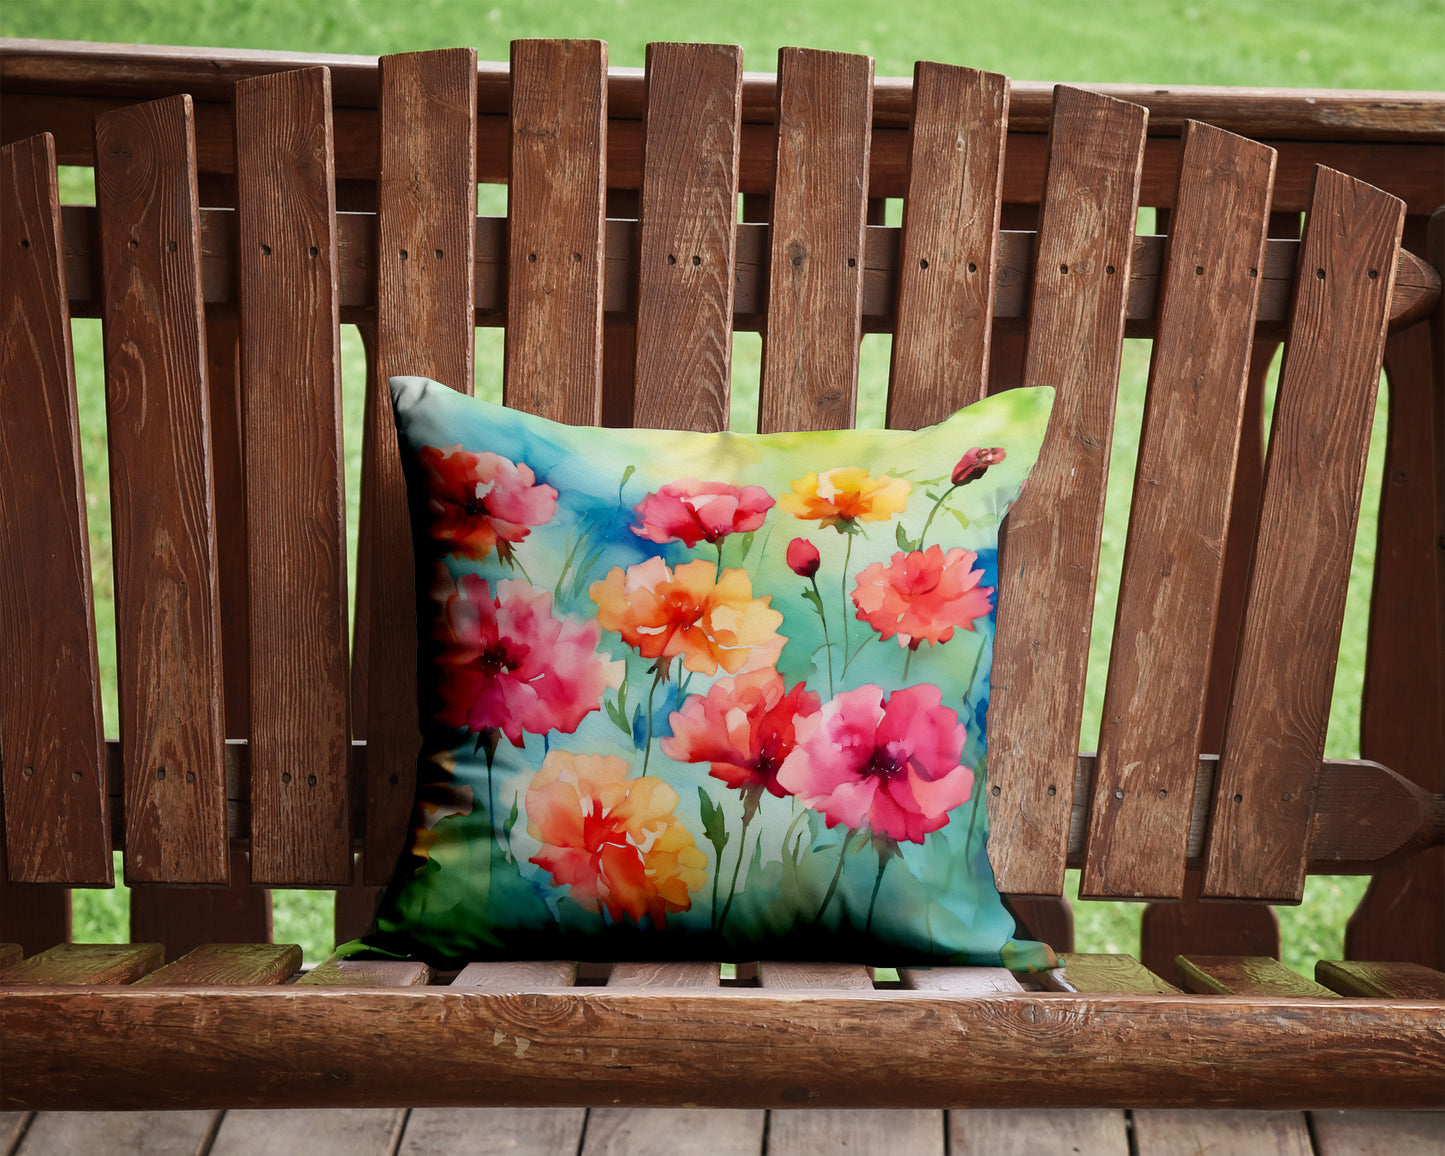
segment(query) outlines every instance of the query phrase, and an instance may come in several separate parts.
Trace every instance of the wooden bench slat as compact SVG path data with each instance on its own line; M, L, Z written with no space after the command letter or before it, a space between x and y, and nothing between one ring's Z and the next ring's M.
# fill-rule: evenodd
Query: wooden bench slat
M482 988L488 990L528 990L533 987L571 987L576 981L579 968L575 961L520 961L515 962L473 962L464 967L452 981L450 986Z
M660 987L669 988L707 988L719 986L721 982L719 964L706 962L666 963L620 962L613 965L607 983L607 987L634 988Z
M942 967L927 969L899 969L899 976L905 989L920 991L986 995L995 992L1019 992L1025 990L1012 973L1003 968L973 967Z
M190 986L280 984L301 967L302 955L299 945L262 943L209 943L196 948L136 981L136 986Z
M607 51L602 41L521 40L512 44L511 144L508 195L508 264L504 399L507 405L570 424L595 425L600 419L607 121L606 88Z
M865 56L786 48L779 53L776 164L777 181L772 192L766 332L764 336L758 424L759 431L839 429L853 426L863 284L873 61ZM818 213L817 205L828 205L828 213Z
M908 184L897 268L897 330L893 340L887 423L894 428L922 428L985 396L997 269L1004 150L1007 134L1010 82L1002 75L919 61L915 66L913 125L910 141Z
M426 986L431 982L433 970L422 962L391 960L361 960L343 959L333 955L295 980L297 985L396 988Z
M190 97L183 95L106 114L96 121L96 194L104 272L104 329L120 719L126 774L126 877L137 882L227 883L228 877L219 599L200 261L199 210Z
M50 948L0 971L0 985L66 985L129 984L164 963L161 944L83 944L65 943Z
M20 961L23 956L23 949L19 943L2 943L0 947L0 968L7 967Z
M647 120L639 214L636 277L637 338L632 418L637 427L685 429L710 432L728 427L737 212L737 182L743 51L734 46L654 44L647 48Z
M1203 725L1211 642L1219 597L1236 457L1244 414L1259 275L1265 253L1274 153L1269 148L1193 122L1185 131L1176 206L1172 214L1160 307L1098 747L1087 859L1081 882L1080 897L1180 897L1183 893L1188 823Z
M1023 894L1061 893L1098 555L1147 113L1142 108L1060 85L1052 124L1048 184L1041 211L1023 382L1057 389L1049 433L1026 492L1011 513L999 560L1000 587L989 727L990 853L1000 891Z
M1403 962L1320 961L1316 962L1315 977L1321 984L1341 994L1384 998L1445 1000L1445 973L1417 963Z
M1181 1153L1228 1153L1232 1156L1314 1156L1304 1112L1239 1112L1181 1109L1167 1110L1136 1110L1132 1114L1136 1156L1176 1156Z
M369 375L366 405L362 503L368 514L362 558L367 568L366 676L368 749L364 878L369 885L386 883L404 844L416 783L416 756L421 744L417 713L415 601L411 530L388 381L392 375L425 375L470 395L473 377L473 269L475 258L475 177L476 53L472 48L387 56L381 61L381 164L378 194L376 275L378 302L374 375Z
M252 878L264 883L344 883L350 880L350 839L347 617L334 202L329 77L315 70L277 74L239 83L235 100L239 206L238 228L245 433L251 647L252 760Z
M0 697L0 746L4 751L6 859L10 878L19 882L113 884L105 782L99 674L73 363L53 141L46 135L6 145L0 152L0 189L4 195L0 232L6 274L0 280L0 438L0 661L8 672L25 671Z
M1175 961L1176 969L1184 990L1198 993L1329 996L1333 994L1329 989L1298 974L1274 958L1264 957L1181 955Z
M954 1109L949 1112L949 1151L955 1156L1038 1156L1042 1153L1067 1153L1071 1156L1131 1156L1127 1122L1123 1110L1037 1108L979 1109Z
M1343 175L1321 168L1302 246L1301 269L1273 421L1259 531L1212 815L1203 893L1207 897L1237 897L1295 903L1302 897L1314 792L1323 748L1372 417L1385 336L1385 320L1404 214L1402 202Z
M760 987L772 989L858 991L872 991L874 986L867 969L861 965L799 962L789 961L761 961L758 965L758 981Z
M1074 952L1061 956L1063 979L1068 986L1059 985L1054 973L1045 973L1045 984L1080 993L1178 993L1180 989L1151 972L1134 957L1122 954L1088 953Z

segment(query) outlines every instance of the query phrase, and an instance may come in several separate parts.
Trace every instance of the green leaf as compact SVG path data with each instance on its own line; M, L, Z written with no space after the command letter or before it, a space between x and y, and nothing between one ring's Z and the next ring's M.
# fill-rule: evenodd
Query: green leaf
M821 616L824 612L820 594L810 586L804 588L801 596L812 604Z
M739 563L745 561L754 543L756 535L756 531L749 531L744 533L740 536L741 546L741 551L739 557Z
M722 809L716 805L703 787L699 786L700 811L705 836L715 849L716 853L719 857L728 840L724 815Z
M635 472L636 468L634 465L628 465L623 472L619 486L619 491L623 488Z
M895 532L895 539L900 549L904 551L911 551L917 548L917 543L906 534L902 522L897 524Z
M947 511L956 518L962 528L968 529L972 523L968 517L962 510L951 508Z

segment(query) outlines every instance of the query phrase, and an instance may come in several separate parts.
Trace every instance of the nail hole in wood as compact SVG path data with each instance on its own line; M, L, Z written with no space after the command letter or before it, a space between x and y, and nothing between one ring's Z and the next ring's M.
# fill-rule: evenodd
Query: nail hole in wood
M580 263L582 259L580 252L572 252L572 258L573 262Z
M166 774L166 767L159 767L156 772L156 779L159 781L164 781Z
M33 777L34 770L33 766L26 766L23 770L23 777L28 778Z
M193 771L187 771L185 778L187 783L195 783L195 775Z
M281 780L283 784L290 784L292 777L289 772L283 772L281 776Z
M1001 792L1001 788L996 785L991 788L991 792L994 797L998 797Z
M263 256L270 256L272 251L270 246L264 243L259 246L260 251Z
M1196 276L1201 276L1204 272L1203 266L1197 265L1196 264L1195 271Z
M1069 268L1067 264L1060 264L1060 270L1061 274L1067 275L1069 271Z
M128 247L133 250L138 249L138 241L132 237L128 242Z
M692 263L694 267L700 266L702 262L701 256L695 254L692 258Z
M168 252L173 253L177 252L177 243L173 240L169 240L166 247Z
M1316 270L1316 278L1321 281L1325 280L1326 275L1324 270L1321 268Z
M308 255L314 259L319 255L319 248L313 245L308 248Z
M1233 796L1233 802L1237 804L1242 803L1242 794L1238 794L1238 793Z
M1106 265L1105 269L1106 275L1114 275L1116 271L1115 266L1111 265Z
M537 260L537 255L534 253L529 253L527 259L529 263L535 263Z
M967 266L967 271L970 273L976 273L977 267L974 262L969 262Z
M307 780L308 785L314 787L317 783L317 776L314 774L309 774Z
M71 776L72 780L77 783L81 782L83 778L82 772L78 771L74 771Z
M1249 268L1249 277L1254 278L1258 276L1258 272L1257 268Z
M677 264L677 259L675 255L669 254L667 258L667 263L671 266Z
M22 238L20 242L21 249L28 249L30 246L30 242L28 238Z
M400 252L400 259L404 261L409 260L409 252L403 248Z
M927 259L920 259L919 264L920 269L928 269L928 263Z
M1047 793L1049 797L1055 797L1057 792L1056 786L1050 785L1047 789Z
M856 258L850 257L847 262L849 268L855 268L857 264Z
M1373 280L1377 279L1379 274L1377 269L1370 269L1368 272L1369 279Z
M1167 798L1168 793L1166 789L1160 789L1158 792L1158 798L1162 800Z
M1117 800L1122 800L1124 797L1124 792L1120 789L1116 788L1114 792L1114 798Z
M434 252L434 257L437 261L441 261L444 256L443 249L435 249Z

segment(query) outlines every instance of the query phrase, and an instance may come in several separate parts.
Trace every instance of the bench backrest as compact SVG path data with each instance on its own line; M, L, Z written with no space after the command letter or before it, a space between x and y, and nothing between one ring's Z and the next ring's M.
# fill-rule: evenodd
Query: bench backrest
M746 119L741 51L712 45L652 45L634 132L612 131L605 44L535 40L514 45L504 129L478 118L480 71L469 49L383 58L376 75L379 114L374 211L339 212L335 137L356 127L323 67L254 75L234 85L234 208L201 208L195 108L189 95L106 109L95 119L96 210L60 210L52 139L37 136L5 146L0 404L0 649L9 682L0 711L7 867L13 881L104 885L121 844L130 882L225 883L244 847L257 884L335 886L387 878L406 824L416 742L410 547L385 378L410 372L471 389L475 325L506 327L504 401L560 421L717 429L727 423L733 329L763 330L759 429L828 429L853 423L862 332L893 333L888 423L917 427L1001 387L1047 383L1059 392L1045 453L1007 527L990 723L992 858L1002 891L1058 895L1067 863L1083 867L1086 894L1178 897L1187 864L1203 867L1206 895L1297 902L1308 869L1365 870L1431 838L1432 800L1376 765L1321 762L1375 392L1389 323L1429 308L1439 275L1400 247L1403 201L1328 168L1314 174L1303 238L1271 237L1276 150L1198 122L1183 128L1166 237L1136 236L1148 110L1100 93L1060 86L1052 97L1036 228L1004 232L1010 88L1004 76L920 63L907 107L879 128L869 58L786 48L779 57L772 128ZM121 740L105 745L68 324L70 301L96 301L104 317ZM1155 338L1143 432L1097 758L1077 752L1122 342L1127 333ZM350 639L338 324L359 322L369 358L354 626ZM1288 336L1257 516L1232 499L1255 453L1262 365L1279 335ZM508 218L476 217L476 181L506 160ZM878 220L881 196L904 197L901 230Z

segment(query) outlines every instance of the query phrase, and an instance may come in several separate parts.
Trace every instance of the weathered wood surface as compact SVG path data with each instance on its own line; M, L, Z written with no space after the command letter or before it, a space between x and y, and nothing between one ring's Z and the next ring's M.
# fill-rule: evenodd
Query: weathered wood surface
M1062 956L1064 978L1070 990L1082 993L1169 993L1178 992L1179 988L1161 978L1146 968L1136 959L1128 955L1074 952ZM1050 982L1055 973L1048 973L1045 982Z
M374 374L369 374L365 419L362 508L367 512L367 707L368 760L363 878L369 884L385 884L404 845L416 784L416 757L421 742L417 714L415 596L410 523L388 380L393 375L425 375L464 393L472 393L474 333L472 329L475 204L475 49L453 49L384 57L380 67L382 132L377 222L377 318Z
M1171 220L1163 285L1098 745L1087 859L1080 885L1081 898L1179 897L1183 894L1188 826L1203 728L1211 641L1220 592L1236 457L1244 415L1259 273L1263 262L1275 155L1272 150L1203 124L1186 128L1180 170L1180 192Z
M0 971L0 985L10 986L126 984L159 967L164 962L160 944L79 944L67 943L54 946Z
M981 1000L907 992L764 995L752 989L587 989L518 995L430 988L362 989L349 986L205 989L206 1031L196 1032L186 989L14 988L0 1002L4 1109L72 1106L79 1095L96 1108L235 1105L358 1106L384 1098L426 1107L474 1102L479 1088L498 1101L520 1105L609 1105L617 1092L613 1064L628 1069L629 1097L638 1106L976 1106L1025 1107L1037 1099L1032 1081L1047 1073L1052 1101L1062 1107L1126 1101L1144 1108L1178 1103L1292 1109L1317 1104L1323 1095L1344 1107L1394 1108L1435 1104L1445 1092L1445 1055L1439 1001L1131 995L1018 994ZM149 1073L143 1090L134 1085L137 1068Z
M262 883L347 883L351 878L349 775L347 612L336 275L337 262L329 76L321 69L243 81L236 89L236 141L241 198L237 215L245 433L251 653L251 878Z
M409 1111L397 1156L475 1156L488 1150L513 1156L576 1156L589 1113L582 1108L420 1108Z
M234 1110L226 1112L207 1156L252 1156L256 1153L285 1152L305 1153L309 1156L392 1156L408 1116L404 1110L391 1108L362 1108L280 1112L249 1110Z
M14 1156L66 1156L84 1153L105 1153L111 1156L208 1156L223 1114L218 1111L193 1111L91 1112L39 1112L31 1122L18 1148L3 1149Z
M898 323L893 342L887 422L892 428L921 428L986 395L997 270L1003 167L1009 108L1009 80L1002 75L920 61L915 67L908 183L898 257L897 306Z
M273 930L271 893L268 889L250 884L249 854L239 845L230 846L231 880L229 887L179 886L168 884L129 884L130 918L129 937L132 942L161 942L164 946L167 959L173 960L204 943L265 943L271 941Z
M607 118L606 89L607 53L602 41L515 41L512 51L509 205L506 255L507 285L504 400L507 405L572 424L597 424L601 411L601 379Z
M307 972L297 980L297 984L312 986L371 987L419 987L429 984L433 974L430 967L422 963L410 961L377 961L342 959L334 955Z
M1445 1156L1445 1112L1379 1112L1336 1110L1317 1110L1310 1113L1317 1156L1400 1156L1403 1152L1415 1156Z
M1132 1112L1136 1156L1178 1156L1185 1153L1217 1153L1232 1156L1314 1156L1304 1112L1226 1112L1176 1109Z
M292 976L301 967L302 955L299 945L260 943L256 944L205 944L135 981L137 987L277 984Z
M758 965L758 982L760 987L783 990L873 991L873 980L864 966L845 964L816 964L785 961L760 961Z
M635 426L713 431L728 427L737 212L738 126L743 78L741 49L727 45L653 45L647 48L647 117L639 211L636 280L637 336L632 417Z
M1047 189L1040 213L1023 381L1057 390L1048 435L1026 492L1012 510L999 558L1000 589L989 724L991 859L1000 891L1058 895L1062 889L1097 564L1147 113L1142 108L1061 85L1055 98Z
M107 427L111 488L120 727L126 771L126 880L225 884L230 864L226 833L224 754L225 729L213 481L210 466L206 338L201 290L199 212L191 102L185 95L113 112L97 120L96 196L102 248Z
M1022 986L1012 973L1002 968L988 968L984 967L958 968L943 967L927 969L900 969L899 973L903 988L911 990L943 993L985 995L995 992L1023 991Z
M1122 1110L1021 1108L1008 1110L983 1108L967 1110L954 1110L949 1113L949 1151L955 1156L1041 1156L1046 1153L1066 1153L1070 1156L1131 1156L1126 1115Z
M758 428L761 432L834 429L853 426L864 276L872 59L866 56L788 48L779 52L776 181L772 192L767 309L759 399ZM817 213L818 204L828 205L828 213Z
M1259 532L1215 797L1203 890L1204 896L1300 901L1306 868L1305 846L1324 741L1360 494L1385 334L1384 321L1405 209L1399 200L1322 167L1301 251L1301 272L1291 315L1291 342L1281 372L1265 478Z
M1270 957L1212 956L1181 956L1175 962L1178 975L1185 990L1199 993L1322 996L1327 997L1333 994L1329 989L1302 976Z
M1321 960L1316 963L1316 980L1343 995L1368 996L1383 998L1445 1000L1445 973L1412 962L1370 962Z
M454 987L471 987L497 991L523 991L541 987L568 987L575 983L579 969L575 962L561 961L518 961L520 962L472 963L463 968L450 983Z
M945 1120L942 1112L914 1109L870 1110L842 1108L829 1110L777 1111L771 1113L768 1121L767 1150L770 1156L808 1156L828 1152L858 1153L862 1156L883 1156L888 1153L907 1153L919 1156L945 1156Z
M0 486L0 661L9 672L24 671L0 699L0 746L4 751L4 812L8 877L18 882L113 883L105 783L99 675L70 330L53 144L49 137L34 137L0 149L0 187L5 207L0 214L0 253L4 254L5 276L0 281Z

